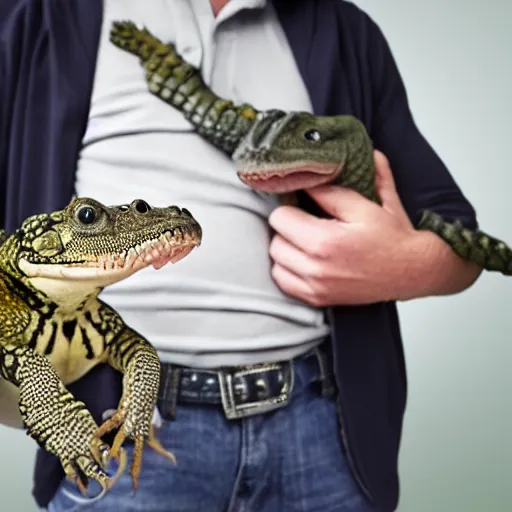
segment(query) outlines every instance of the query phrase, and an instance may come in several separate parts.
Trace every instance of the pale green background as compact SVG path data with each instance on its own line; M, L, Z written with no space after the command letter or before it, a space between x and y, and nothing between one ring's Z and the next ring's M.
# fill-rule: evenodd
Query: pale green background
M512 407L510 395L512 385L512 278L487 273L469 291L454 297L422 300L400 306L408 369L409 395L400 467L402 487L400 512L512 512ZM405 80L416 120L427 137L446 162L467 196L477 208L482 228L512 243L512 170L509 155L512 144L512 57L512 3L508 0L386 0L358 0L358 4L379 23L390 43ZM30 496L34 443L21 432L0 427L0 511L5 512L29 512L37 510Z

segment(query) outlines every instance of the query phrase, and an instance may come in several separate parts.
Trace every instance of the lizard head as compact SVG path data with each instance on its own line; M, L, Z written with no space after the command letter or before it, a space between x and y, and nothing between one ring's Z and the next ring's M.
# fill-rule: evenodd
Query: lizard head
M159 268L170 262L175 263L189 254L193 248L200 245L202 236L201 227L188 210L173 206L152 209L144 200L135 200L130 204L115 206L105 206L97 201L87 198L75 198L65 209L49 214L34 215L24 221L18 232L17 266L27 278L45 278L78 281L91 281L97 286L105 286L121 280L149 265Z
M372 146L364 126L353 116L317 116L303 112L286 113L274 110L261 113L233 155L240 179L254 190L270 193L286 193L334 182L350 184L350 175L363 167L366 173L373 165Z

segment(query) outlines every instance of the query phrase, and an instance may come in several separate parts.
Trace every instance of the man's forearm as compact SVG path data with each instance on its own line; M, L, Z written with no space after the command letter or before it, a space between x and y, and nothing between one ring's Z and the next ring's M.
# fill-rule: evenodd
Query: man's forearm
M400 300L408 300L423 297L456 294L470 287L478 279L482 269L474 263L468 262L459 257L447 244L436 235L428 231L417 231L407 245L404 277L399 286L398 294Z

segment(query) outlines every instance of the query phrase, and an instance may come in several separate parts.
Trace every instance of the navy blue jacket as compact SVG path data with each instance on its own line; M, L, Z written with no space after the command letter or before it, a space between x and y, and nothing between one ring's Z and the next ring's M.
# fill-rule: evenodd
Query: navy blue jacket
M0 226L11 231L28 215L62 208L73 194L75 168L88 115L102 15L102 0L0 0ZM376 147L387 155L394 173L398 190L408 214L416 224L421 208L432 209L449 218L459 217L467 227L477 228L475 212L461 192L443 163L417 129L408 106L405 89L386 40L377 25L355 5L341 0L273 0L312 102L316 114L353 114L363 121ZM333 331L332 347L342 430L358 482L379 511L390 512L396 508L399 490L397 464L407 387L400 330L395 303L379 303L365 306L329 308L328 315ZM106 366L100 366L69 387L76 397L86 402L98 423L105 408L116 408L122 383L118 373ZM46 506L64 475L57 459L40 449L36 462L34 494L40 506ZM303 197L303 206L313 212L313 206Z

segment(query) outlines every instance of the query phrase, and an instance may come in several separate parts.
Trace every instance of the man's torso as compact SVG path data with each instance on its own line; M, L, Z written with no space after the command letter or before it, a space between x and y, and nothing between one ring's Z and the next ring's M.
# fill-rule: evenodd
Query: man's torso
M205 80L217 94L237 102L250 102L258 109L273 108L311 111L310 101L282 29L271 6L260 0L230 1L215 20L208 0L155 0L143 4L134 0L106 0L89 120L77 169L76 195L93 197L108 204L128 202L139 196L155 206L177 203L185 205L203 225L204 241L196 256L158 271L148 270L106 290L101 297L118 310L126 322L145 336L156 346L162 359L193 366L215 366L219 364L242 364L293 357L305 351L328 333L322 312L289 298L278 289L270 275L271 263L268 252L271 233L267 221L268 215L278 204L276 198L254 193L240 181L230 160L196 135L181 114L149 93L142 68L134 57L117 49L108 40L111 22L115 19L129 19L148 28L163 40L172 41L184 58L201 69Z

